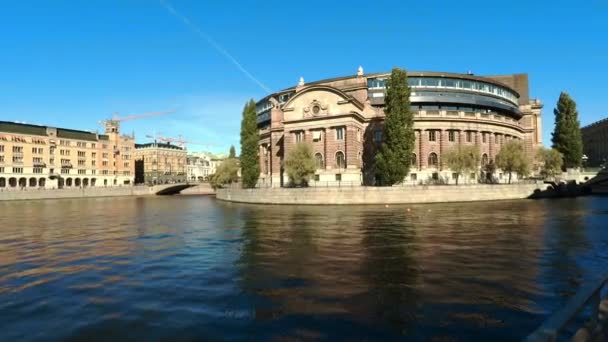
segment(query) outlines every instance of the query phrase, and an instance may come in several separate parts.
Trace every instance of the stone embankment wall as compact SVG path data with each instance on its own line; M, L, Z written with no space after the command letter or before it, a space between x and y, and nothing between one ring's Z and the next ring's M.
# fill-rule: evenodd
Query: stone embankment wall
M216 197L221 200L236 202L266 204L309 204L313 205L336 204L399 204L482 201L496 200L519 199L528 198L537 189L542 189L542 184L531 184L491 185L480 184L476 185L447 186L379 187L289 188L239 189L235 188L218 189Z
M181 191L180 194L185 195L210 195L215 194L215 192L211 186L207 183L202 183L192 187L188 188Z
M130 187L127 186L123 187L109 187L105 188L93 187L78 189L37 189L15 190L0 191L0 201L13 200L25 200L48 199L74 198L95 197L129 196L136 196L153 195L154 191L150 187L144 186L136 186Z

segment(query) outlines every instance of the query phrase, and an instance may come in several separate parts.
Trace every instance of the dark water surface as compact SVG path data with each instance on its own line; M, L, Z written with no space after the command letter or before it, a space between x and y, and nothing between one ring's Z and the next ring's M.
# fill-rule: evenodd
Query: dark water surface
M45 201L0 202L0 341L33 340L282 340L338 339L359 340L427 339L448 340L519 340L539 325L548 314L562 305L582 284L608 268L608 198L596 198L456 204L396 206L258 206L223 203L207 197L160 197L152 198L111 198Z

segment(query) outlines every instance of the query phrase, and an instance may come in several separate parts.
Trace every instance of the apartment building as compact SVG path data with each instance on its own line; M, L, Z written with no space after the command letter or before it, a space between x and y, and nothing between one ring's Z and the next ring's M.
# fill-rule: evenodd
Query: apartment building
M134 163L132 159L135 144L133 136L119 135L118 124L106 123L106 134L100 134L84 131L20 123L0 121L0 190L11 189L42 188L52 189L80 187L132 185L134 176Z

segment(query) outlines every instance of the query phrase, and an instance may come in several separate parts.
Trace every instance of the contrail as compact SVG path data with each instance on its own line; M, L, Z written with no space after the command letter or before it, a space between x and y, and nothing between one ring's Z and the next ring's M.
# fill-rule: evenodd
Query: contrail
M168 1L164 0L160 0L161 5L165 7L167 11L180 20L191 29L195 32L202 38L206 40L211 46L224 56L231 62L246 76L260 87L267 93L271 93L270 89L257 79L248 71L226 50L221 46L210 36L201 30L195 25L186 17L175 10Z

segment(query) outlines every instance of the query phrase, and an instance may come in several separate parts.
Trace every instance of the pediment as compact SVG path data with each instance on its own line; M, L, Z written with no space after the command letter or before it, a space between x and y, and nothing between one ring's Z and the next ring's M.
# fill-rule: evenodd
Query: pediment
M363 104L339 90L335 88L326 86L313 86L301 90L282 106L285 121L306 119L307 118L319 117L336 115L355 112L360 112L363 108Z

